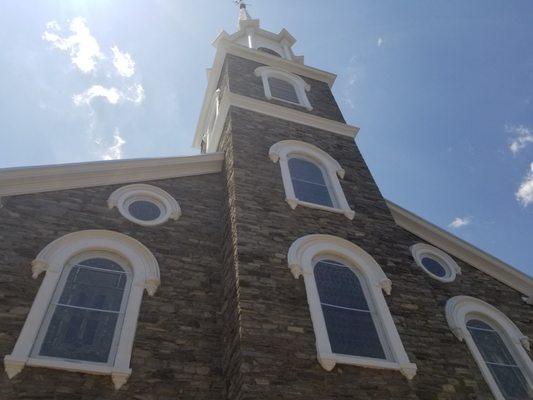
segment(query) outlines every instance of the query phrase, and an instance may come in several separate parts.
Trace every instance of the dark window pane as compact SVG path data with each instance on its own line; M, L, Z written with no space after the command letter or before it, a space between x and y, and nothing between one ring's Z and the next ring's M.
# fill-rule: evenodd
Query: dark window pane
M259 47L257 50L273 55L278 56L276 57L281 57L281 55L275 51L264 47Z
M468 328L473 328L484 329L493 331L494 329L483 321L477 320L471 319L473 320L469 320L466 325L467 325Z
M323 305L322 306L328 334L331 346L333 352L339 354L370 357L384 359L385 357L371 314L368 312L355 311Z
M56 308L40 350L39 355L96 362L107 362L114 335L115 328L119 314L107 312L83 310L59 305Z
M313 183L318 184L325 186L326 185L321 169L315 164L311 162L301 159L295 158L290 158L288 162L289 168L290 173L292 178Z
M292 84L284 80L272 77L267 79L268 81L271 93L273 97L277 98L296 103L299 103L298 97L296 91L296 90Z
M469 330L478 349L486 362L491 362L512 365L516 365L516 364L512 356L509 352L504 342L496 331L492 331L473 329L470 328Z
M89 267L118 271L123 271L123 269L120 265L115 262L108 259L102 258L91 258L78 263L78 265L89 266Z
M326 260L317 263L314 269L314 273L321 303L325 303L333 305L364 310L369 310L365 296L359 280L355 274L347 267Z
M140 220L145 221L151 221L157 219L161 214L161 210L157 205L152 202L143 200L138 200L133 202L128 206L128 210L132 216Z
M123 294L123 290L126 279L125 275L121 273L120 280L120 287L109 287L76 282L72 280L70 275L59 300L59 304L88 308L116 311L120 310ZM70 273L74 272L74 268Z
M308 202L322 205L330 207L334 207L327 187L297 180L292 180L294 190L296 198L300 200Z
M508 367L489 364L489 368L499 388L505 397L506 400L529 400L533 398L527 394L527 384L524 376L518 367Z
M439 262L432 258L424 257L421 261L422 264L425 268L427 270L433 274L439 277L444 277L448 274L446 270Z

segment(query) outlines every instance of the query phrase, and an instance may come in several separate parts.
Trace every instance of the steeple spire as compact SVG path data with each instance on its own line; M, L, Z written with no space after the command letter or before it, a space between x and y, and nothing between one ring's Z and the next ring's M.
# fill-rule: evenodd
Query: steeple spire
M246 6L248 5L242 0L236 0L235 2L238 4L239 8L239 22L242 21L251 20L252 18L248 12Z

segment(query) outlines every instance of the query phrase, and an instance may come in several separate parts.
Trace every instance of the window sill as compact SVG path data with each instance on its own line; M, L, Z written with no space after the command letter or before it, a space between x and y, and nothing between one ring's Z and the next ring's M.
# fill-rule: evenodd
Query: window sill
M313 109L313 107L312 106L299 103L272 96L267 96L267 99L270 100L274 100L282 102L289 104L294 105L307 109L308 111L312 111Z
M364 367L368 368L394 370L399 371L408 379L411 380L415 376L417 368L415 363L408 363L402 364L387 360L377 359L366 357L351 356L335 354L330 354L324 357L319 355L318 359L320 364L325 370L330 371L334 368L337 363Z
M286 200L289 205L294 210L298 205L330 212L345 215L348 219L353 220L355 213L352 209L341 209L308 202L295 199L291 199L287 198Z
M36 358L20 359L9 355L4 358L5 370L10 378L18 374L25 366L38 367L85 373L99 375L111 375L112 380L114 385L117 390L126 382L131 374L131 369L123 370L116 369L112 366L103 364L78 362L59 359L43 358Z

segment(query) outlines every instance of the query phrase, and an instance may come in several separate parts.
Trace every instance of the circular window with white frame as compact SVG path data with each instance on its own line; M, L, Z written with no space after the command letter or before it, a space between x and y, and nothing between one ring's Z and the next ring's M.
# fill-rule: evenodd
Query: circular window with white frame
M441 250L433 246L422 243L418 243L410 247L414 259L417 265L428 274L432 278L442 282L450 282L454 281L457 275L461 274L461 270L457 263L447 254Z
M178 203L169 193L155 186L144 184L132 184L120 188L114 191L110 196L108 200L108 206L111 210L115 206L123 216L129 220L140 225L147 226L152 226L159 225L165 222L169 219L177 220L181 215L181 211Z

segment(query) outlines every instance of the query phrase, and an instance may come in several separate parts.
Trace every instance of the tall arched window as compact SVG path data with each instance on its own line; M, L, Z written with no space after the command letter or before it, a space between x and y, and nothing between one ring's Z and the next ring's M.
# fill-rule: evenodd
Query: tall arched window
M33 278L45 271L45 275L12 353L4 358L4 365L9 378L15 377L25 366L43 367L111 376L116 389L120 388L127 380L131 373L130 362L138 315L144 290L153 295L160 283L158 263L148 249L136 240L121 233L103 230L86 230L65 235L49 244L40 252L32 263Z
M332 352L338 354L386 359L385 353L376 324L375 310L369 301L368 289L364 287L364 281L359 278L354 270L343 263L328 257L318 261L314 268L314 275L318 291Z
M292 140L285 140L272 145L269 151L269 156L273 162L280 162L283 183L285 190L286 200L292 209L300 205L343 214L348 218L352 220L355 214L348 204L338 178L344 176L344 171L338 162L325 152L317 147L308 143Z
M476 298L465 296L456 296L448 301L446 307L446 314L449 326L460 340L465 340L483 375L497 400L524 400L533 399L533 364L525 349L529 349L529 339L518 330L515 324L496 308Z
M336 205L333 200L326 179L322 170L318 165L311 161L300 156L294 156L288 159L288 164L295 195L298 200L318 204L329 207L335 207Z
M110 364L116 352L116 345L121 328L131 282L132 273L126 261L111 253L96 252L79 255L69 261L62 273L33 349L33 355L37 357L53 357Z
M307 298L316 339L317 357L323 368L329 371L338 363L374 368L400 370L409 380L416 374L416 364L410 363L384 298L382 291L390 294L391 283L374 259L362 249L354 244L338 237L317 234L305 236L297 240L291 245L288 255L289 268L296 279L303 275L306 288Z

